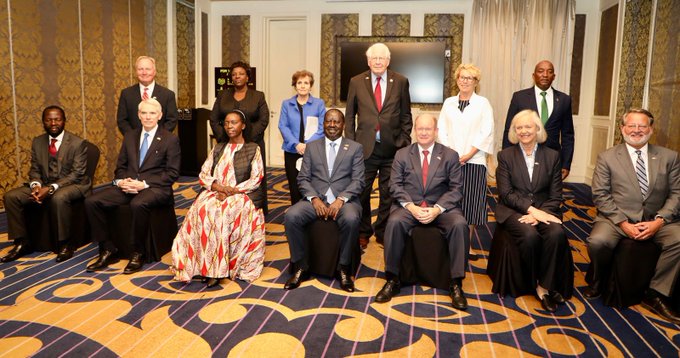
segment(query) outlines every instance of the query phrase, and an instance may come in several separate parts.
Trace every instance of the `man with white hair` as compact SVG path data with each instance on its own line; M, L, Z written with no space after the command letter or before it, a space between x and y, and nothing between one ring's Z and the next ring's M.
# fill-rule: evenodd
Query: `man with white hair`
M378 243L382 243L388 216L392 202L389 190L390 173L394 156L397 150L411 144L412 117L408 79L398 73L388 69L390 58L389 48L385 44L377 43L370 46L366 53L369 70L353 77L350 81L345 114L346 123L345 130L345 137L362 144L365 168L365 186L361 195L362 211L362 219L360 227L360 245L365 248L370 237L374 234ZM372 190L374 179L379 175L379 196L378 216L374 227L371 226L370 194Z

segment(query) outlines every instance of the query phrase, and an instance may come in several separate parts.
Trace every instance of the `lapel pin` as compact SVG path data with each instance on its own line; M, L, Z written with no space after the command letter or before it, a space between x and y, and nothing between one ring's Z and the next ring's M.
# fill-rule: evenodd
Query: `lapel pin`
M393 82L393 79L390 79L389 82Z
M367 76L364 78L367 80L370 78Z
M435 157L438 159L436 160L441 160L441 157L439 156Z
M156 137L156 140L161 141L161 138L160 137Z
M539 162L535 162L535 166L538 166L539 164Z

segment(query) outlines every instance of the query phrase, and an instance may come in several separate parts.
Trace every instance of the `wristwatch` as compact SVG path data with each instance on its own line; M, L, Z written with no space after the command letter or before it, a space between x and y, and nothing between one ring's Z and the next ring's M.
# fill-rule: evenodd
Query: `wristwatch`
M663 223L665 224L667 223L666 219L662 216L661 215L657 215L653 218L656 220L658 218L662 219Z

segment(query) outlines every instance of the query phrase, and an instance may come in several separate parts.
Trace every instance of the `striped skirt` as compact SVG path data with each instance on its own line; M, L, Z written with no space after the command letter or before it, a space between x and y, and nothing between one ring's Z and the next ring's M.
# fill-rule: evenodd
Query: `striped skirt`
M469 225L483 225L487 223L486 194L487 189L486 180L487 169L484 165L468 163L462 166L463 188L462 210Z

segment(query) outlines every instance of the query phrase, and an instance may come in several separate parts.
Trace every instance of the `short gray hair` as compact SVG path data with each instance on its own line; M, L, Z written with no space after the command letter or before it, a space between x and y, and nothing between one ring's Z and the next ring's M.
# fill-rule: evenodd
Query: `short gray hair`
M532 120L537 127L537 131L536 138L538 143L544 143L547 139L547 134L540 118L536 112L532 110L526 109L518 113L513 117L508 133L508 140L513 144L517 144L519 140L516 133L516 124L519 120L528 118Z

